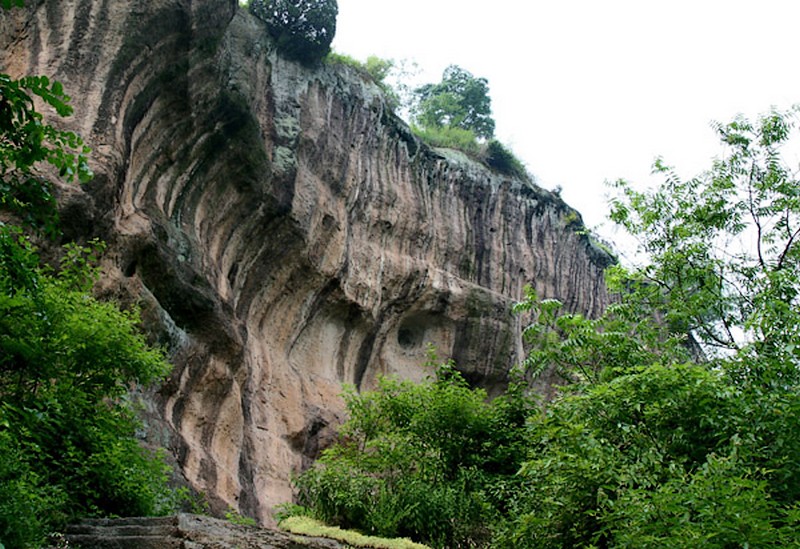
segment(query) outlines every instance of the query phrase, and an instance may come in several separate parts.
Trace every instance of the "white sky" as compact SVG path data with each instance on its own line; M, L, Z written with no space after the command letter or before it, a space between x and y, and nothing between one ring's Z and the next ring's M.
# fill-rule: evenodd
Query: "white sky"
M720 149L709 124L713 119L725 123L738 113L753 117L774 107L785 108L800 101L800 0L492 0L340 0L334 50L362 60L369 56L415 60L423 71L420 83L439 81L446 65L455 64L489 81L497 137L512 148L545 188L563 187L562 197L583 214L585 222L612 240L617 238L605 220L607 190L603 181L623 178L645 185L653 182L649 174L653 160L660 155L685 178L706 169Z

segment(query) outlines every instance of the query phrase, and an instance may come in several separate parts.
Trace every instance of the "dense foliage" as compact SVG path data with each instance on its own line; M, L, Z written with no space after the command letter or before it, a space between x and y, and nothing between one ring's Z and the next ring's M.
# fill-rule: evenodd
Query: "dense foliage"
M43 162L50 164L67 182L76 179L84 183L93 176L87 162L88 148L76 133L58 129L44 122L42 114L35 110L33 98L37 96L56 111L59 116L69 116L72 112L69 96L65 94L62 85L43 76L36 76L13 79L8 75L0 73L0 206L22 216L27 224L42 229L51 234L56 230L57 216L55 200L50 180L39 172L36 164Z
M524 457L524 423L533 406L518 386L489 404L483 391L470 389L450 362L437 366L434 378L419 384L383 378L377 391L358 394L350 390L346 395L350 418L343 428L341 442L324 453L319 465L297 479L301 502L319 519L382 536L408 536L442 548L486 543L491 534L490 526L505 508L505 494L514 484L513 476Z
M541 370L555 367L571 385L533 428L529 460L520 470L538 496L517 497L504 547L624 546L785 547L800 541L798 441L795 430L800 418L797 341L799 275L797 238L800 233L800 185L778 154L795 125L794 113L771 113L754 123L741 119L716 128L727 150L707 174L684 182L659 161L655 167L666 176L661 189L642 193L623 182L617 184L623 193L613 202L612 217L637 237L651 262L636 269L613 268L608 283L621 299L598 321L561 313L557 302L538 302L532 295L519 307L539 310L527 333L534 347L527 366Z
M338 13L338 5L336 0L251 0L249 4L250 11L266 23L269 34L275 40L278 50L287 57L309 65L321 60L330 52L330 46L336 31L336 20Z
M92 298L89 292L97 274L88 260L98 249L68 246L58 275L39 265L39 259L27 239L14 229L4 226L0 231L0 425L0 493L7 495L0 499L0 540L9 548L40 542L44 534L76 517L101 514L136 516L168 512L172 497L166 488L167 470L162 460L141 448L135 435L138 425L128 393L131 383L148 384L166 374L168 366L160 352L150 349L136 330L137 316Z
M0 222L0 547L15 548L36 547L44 543L46 536L69 520L86 515L146 515L168 511L176 498L166 487L167 470L163 460L141 447L135 434L139 426L129 391L135 384L148 384L167 374L169 366L160 352L149 348L137 330L137 315L95 300L90 293L98 274L96 263L103 246L95 242L87 246L72 244L62 247L59 269L43 266L33 245L21 228ZM58 233L53 184L44 174L54 171L67 180L91 178L86 158L89 150L76 134L51 127L34 108L33 95L64 117L72 111L61 84L40 76L15 79L0 73L0 207L28 228L52 236Z
M381 501L405 502L395 508L396 525L390 530L451 547L486 546L515 548L568 547L784 547L800 545L800 348L797 344L800 327L800 182L781 158L781 150L795 132L796 114L772 112L753 123L744 119L716 127L726 151L707 173L685 182L659 161L656 166L666 182L655 191L639 192L623 181L616 184L621 194L612 202L612 218L638 238L649 262L634 268L611 267L606 280L618 299L599 319L565 312L558 300L540 300L531 290L514 309L531 320L524 333L530 352L521 369L530 377L553 371L564 381L557 398L541 409L514 406L516 421L501 421L490 429L472 428L488 423L435 392L435 386L449 387L452 377L419 387L385 380L378 392L348 397L352 416L344 440L298 481L304 503L325 519L367 529L382 528L370 515L385 514ZM499 449L508 449L503 468L484 478L483 459ZM491 411L506 400L480 404L485 395L457 384L477 410ZM453 466L434 483L422 479L432 464ZM437 525L455 523L446 536L418 519L417 512ZM435 428L409 418L426 417L428 410L436 414ZM453 507L439 493L458 493L461 505ZM422 482L424 495L410 496L408 485ZM460 450L457 460L447 459L449 440ZM514 443L503 446L498 435Z

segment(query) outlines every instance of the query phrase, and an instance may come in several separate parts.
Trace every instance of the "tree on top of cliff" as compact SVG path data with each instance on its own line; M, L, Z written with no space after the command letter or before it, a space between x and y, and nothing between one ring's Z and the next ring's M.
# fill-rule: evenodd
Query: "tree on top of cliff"
M316 63L329 53L331 43L335 35L338 5L336 0L252 0L249 5L250 11L266 23L269 34L276 42L279 51L287 57L308 65Z
M441 82L436 84L427 84L414 91L419 100L414 110L414 121L424 128L455 128L472 132L476 137L490 139L494 135L495 123L491 111L491 101L489 94L488 81L484 78L477 78L467 71L455 65L450 65L445 69Z

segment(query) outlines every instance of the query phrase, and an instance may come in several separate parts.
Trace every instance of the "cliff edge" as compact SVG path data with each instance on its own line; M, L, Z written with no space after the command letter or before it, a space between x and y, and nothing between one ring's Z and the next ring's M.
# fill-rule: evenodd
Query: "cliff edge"
M307 465L330 440L344 408L339 396L343 382L369 388L381 374L423 378L426 343L433 343L441 356L453 357L470 380L496 392L503 387L508 369L521 355L520 325L508 310L528 283L542 296L561 299L568 309L596 315L607 303L602 271L612 260L575 231L576 213L552 193L492 171L458 154L434 150L418 141L392 112L376 86L352 68L330 66L308 69L278 57L260 22L231 0L39 1L6 13L0 24L0 67L13 76L45 74L64 82L77 113L65 123L92 145L95 179L83 189L61 189L65 239L103 238L109 245L100 292L127 303L139 303L151 337L166 346L176 367L170 380L148 399L150 440L171 449L185 478L218 509L232 508L269 524L272 505L291 500L290 474Z

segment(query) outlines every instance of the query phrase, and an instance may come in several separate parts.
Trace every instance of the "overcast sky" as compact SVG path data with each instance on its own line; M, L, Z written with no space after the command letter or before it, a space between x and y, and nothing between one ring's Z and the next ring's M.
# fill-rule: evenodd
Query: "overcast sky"
M720 150L709 124L714 119L725 123L739 112L752 117L773 107L786 108L800 101L800 1L796 0L548 0L402 0L338 0L339 13L334 50L362 60L371 55L395 59L413 59L420 65L422 82L438 82L446 65L455 64L489 81L497 137L512 148L545 188L563 187L562 197L582 213L589 227L597 227L605 220L607 190L603 181L624 178L646 185L654 183L649 174L653 160L660 155L686 178L708 167ZM599 232L613 239L609 222Z

